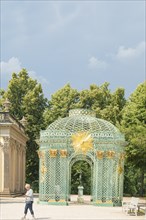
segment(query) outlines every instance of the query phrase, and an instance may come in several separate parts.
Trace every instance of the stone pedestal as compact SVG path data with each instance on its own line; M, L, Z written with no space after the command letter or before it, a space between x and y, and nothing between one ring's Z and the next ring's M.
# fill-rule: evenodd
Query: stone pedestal
M82 186L78 186L78 198L77 199L78 203L84 203L83 195L83 191L84 187Z

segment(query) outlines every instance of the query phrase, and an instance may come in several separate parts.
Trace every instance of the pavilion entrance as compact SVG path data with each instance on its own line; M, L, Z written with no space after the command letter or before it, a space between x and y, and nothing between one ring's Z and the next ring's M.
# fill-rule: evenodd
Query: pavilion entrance
M77 187L82 186L83 188L83 201L82 203L86 204L90 202L90 203L92 202L93 190L93 161L88 157L82 155L78 155L70 161L69 172L70 173L69 178L69 184L70 188L69 195L69 201L72 203L78 203L79 193L79 188Z

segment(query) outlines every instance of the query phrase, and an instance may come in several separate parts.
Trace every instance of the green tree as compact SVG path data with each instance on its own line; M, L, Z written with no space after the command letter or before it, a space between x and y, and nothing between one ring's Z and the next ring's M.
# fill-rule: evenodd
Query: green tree
M70 109L74 108L75 107L77 102L78 102L79 96L79 94L76 89L72 89L70 85L71 84L66 84L64 87L59 90L54 94L52 96L50 102L49 100L49 104L44 113L44 117L46 126L53 122L60 117L67 117Z
M82 90L80 93L79 100L78 104L77 102L78 107L83 108L88 108L94 110L96 112L97 116L101 116L101 109L103 109L109 104L110 98L111 96L109 88L108 90L109 83L105 82L103 85L99 86L98 86L94 84L90 85L90 86L89 90Z
M125 149L126 151L126 166L130 165L128 163L132 164L135 169L139 169L140 175L140 192L139 192L142 196L144 193L144 175L146 172L146 120L146 110L145 112L146 106L146 84L145 82L140 84L130 97L123 111L122 129L125 134L126 138L128 144Z
M0 109L3 109L3 100L4 102L3 98L5 91L4 89L0 89Z
M96 84L90 85L90 90L81 90L83 91L79 92L76 90L71 88L70 84L65 85L62 89L58 90L55 94L53 94L50 101L49 100L49 105L44 114L45 122L46 122L46 126L53 122L54 121L59 117L64 117L68 116L68 113L70 109L77 108L85 108L93 110L96 113L97 117L107 120L111 121L115 125L120 123L122 116L121 112L126 102L124 95L124 89L120 88L119 88L112 94L109 89L109 83L105 82L103 85L99 86L95 85Z
M135 167L132 163L128 162L128 164L126 161L124 172L124 194L127 195L136 196L140 190L141 180L141 176L140 169Z
M27 136L28 134L29 139L27 143L26 156L26 181L32 182L36 180L38 180L39 167L38 166L39 162L38 158L37 153L38 146L35 140L38 136L40 131L40 129L44 128L44 124L43 113L45 109L47 101L44 97L41 85L35 80L29 77L28 73L27 73L26 69L22 69L18 74L14 73L12 74L12 78L9 83L8 88L4 94L4 98L8 98L11 103L11 107L10 112L12 114L19 120L21 120L23 116L24 116L27 121L27 124L25 128L26 132Z
M120 128L120 126L122 118L122 111L126 103L125 94L125 90L122 88L117 88L116 91L110 94L110 98L106 106L101 112L101 118L105 119L105 120L109 121L115 125L116 126Z
M90 90L84 90L80 92L79 101L77 104L77 106L83 108L87 108L91 109L96 113L97 117L104 119L109 121L115 125L119 126L120 122L121 124L122 116L122 109L124 108L126 101L125 97L125 92L123 88L117 88L115 92L111 93L111 92L108 87L109 87L109 83L106 82L100 86L94 85L96 84L90 85Z

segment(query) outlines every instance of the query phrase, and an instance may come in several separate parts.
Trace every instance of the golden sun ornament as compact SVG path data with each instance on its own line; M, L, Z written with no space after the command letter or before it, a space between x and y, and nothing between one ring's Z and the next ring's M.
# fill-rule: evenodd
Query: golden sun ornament
M93 140L91 136L92 135L88 133L90 132L79 132L77 133L72 135L72 144L74 149L76 153L81 153L86 154L87 152L88 151L92 149L93 149Z

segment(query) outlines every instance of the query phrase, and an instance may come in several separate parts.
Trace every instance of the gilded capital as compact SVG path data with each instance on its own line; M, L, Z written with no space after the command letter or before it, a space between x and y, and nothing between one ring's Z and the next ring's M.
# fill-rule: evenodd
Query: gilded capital
M104 151L96 151L96 155L98 159L103 159L104 153Z
M57 154L57 149L51 149L49 150L50 156L50 157L54 157L55 158Z
M60 150L60 156L64 158L67 157L67 150Z
M106 156L108 157L106 158L112 159L115 155L115 151L107 151Z

